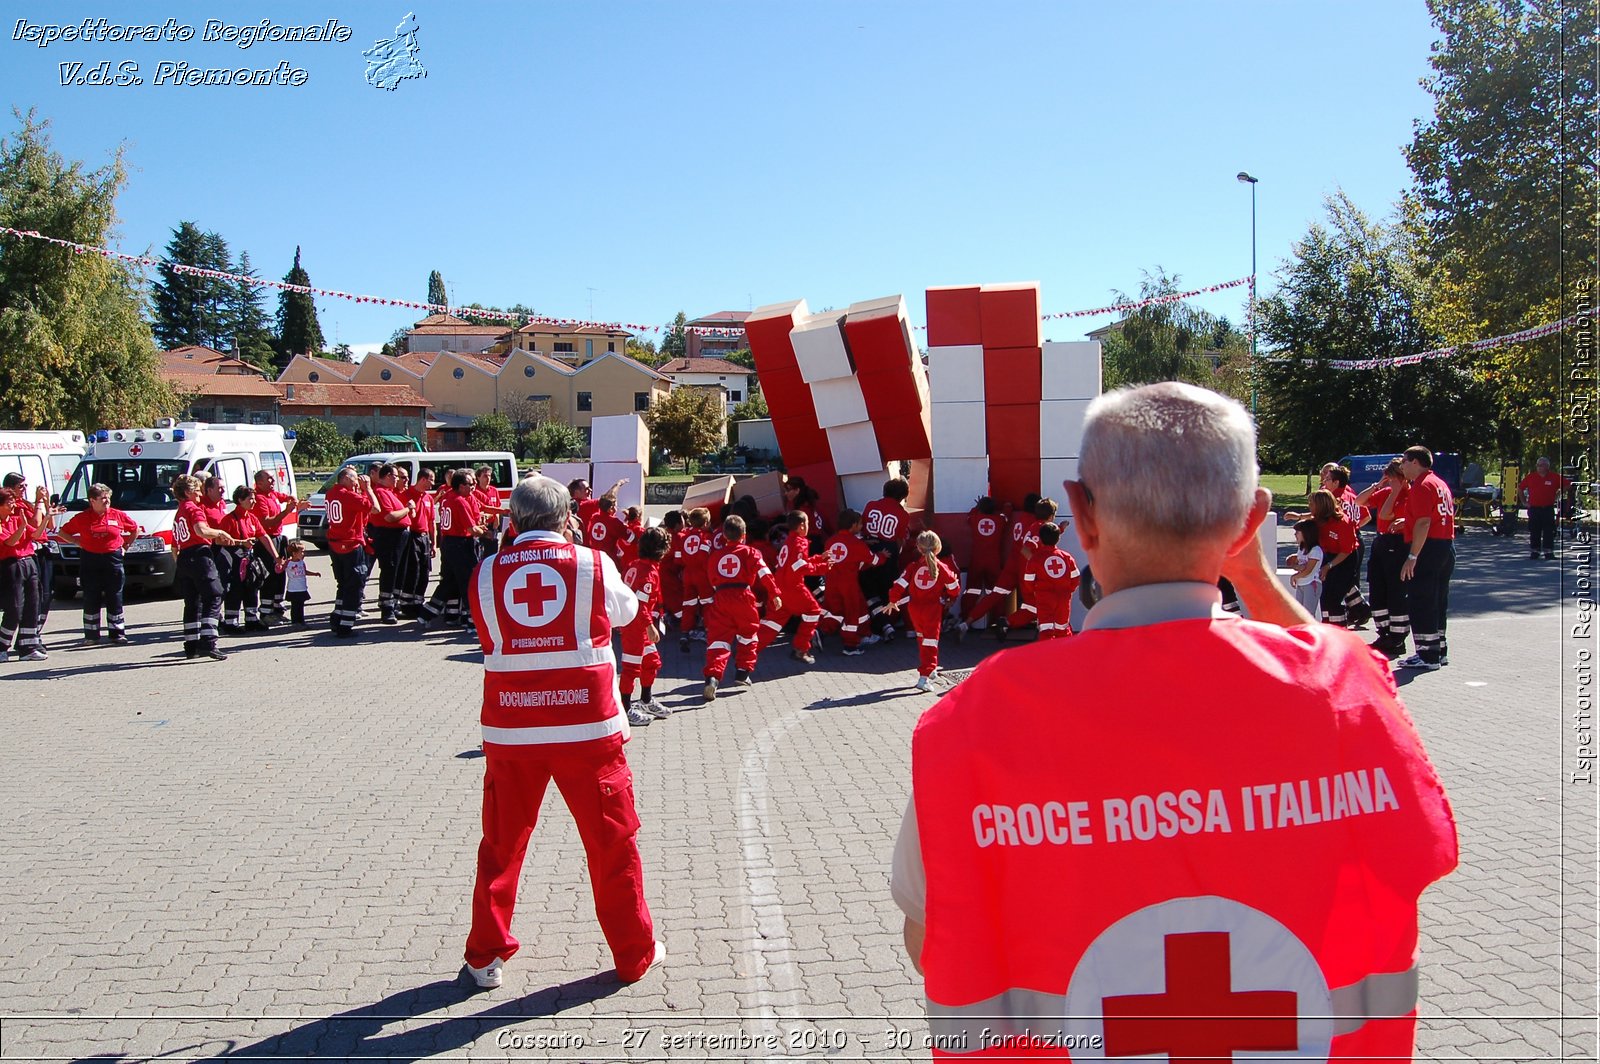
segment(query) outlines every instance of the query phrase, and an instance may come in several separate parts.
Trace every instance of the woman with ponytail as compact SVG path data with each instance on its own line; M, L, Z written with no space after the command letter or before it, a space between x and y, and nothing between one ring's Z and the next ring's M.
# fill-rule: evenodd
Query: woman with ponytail
M918 691L930 690L932 676L938 672L938 648L945 603L960 597L959 578L953 569L938 557L942 544L936 533L923 530L915 539L916 556L891 588L887 611L892 612L908 600L910 623L918 634L920 649Z

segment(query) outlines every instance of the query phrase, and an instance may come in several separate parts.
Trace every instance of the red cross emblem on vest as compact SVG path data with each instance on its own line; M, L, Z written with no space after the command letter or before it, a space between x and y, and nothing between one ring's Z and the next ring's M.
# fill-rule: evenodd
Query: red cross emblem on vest
M741 571L741 564L737 555L729 553L722 556L717 563L717 570L720 575L727 578L735 578L739 576Z
M1065 558L1059 555L1051 555L1044 560L1043 567L1045 573L1053 579L1061 579L1067 575L1067 564Z
M912 581L918 589L926 591L933 589L938 581L938 575L931 569L925 565L918 569Z
M841 564L848 558L848 548L846 544L842 542L835 542L828 547L828 557L833 564Z
M997 532L997 522L992 517L984 517L979 520L977 525L979 534L984 537L991 537Z
M1325 1060L1332 1039L1332 1000L1324 977L1312 953L1293 932L1268 914L1230 899L1210 896L1175 899L1137 910L1103 930L1078 962L1069 986L1065 1009L1068 1032L1088 1037L1099 1036L1107 1059L1165 1054L1171 1064L1195 1064L1233 1060L1236 1053L1280 1053Z
M519 567L508 576L503 587L503 605L511 619L524 627L542 627L560 615L567 603L568 593L565 581L553 568L545 564L533 563Z

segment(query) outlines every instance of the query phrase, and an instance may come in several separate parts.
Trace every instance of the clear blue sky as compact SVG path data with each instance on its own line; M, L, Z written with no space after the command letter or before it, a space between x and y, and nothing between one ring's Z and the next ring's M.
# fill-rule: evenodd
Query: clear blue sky
M1243 276L1250 271L1250 192L1233 176L1242 169L1257 175L1262 290L1336 187L1373 215L1387 215L1410 179L1400 150L1432 103L1420 86L1435 33L1421 0L1219 0L1205 3L745 2L335 3L93 5L25 0L7 5L0 68L5 100L52 119L57 149L93 163L124 142L132 173L120 205L122 250L160 252L180 219L219 232L265 276L282 277L298 244L316 286L423 300L429 270L441 270L459 303L528 304L550 314L648 323L805 296L815 309L901 291L920 323L926 285L1041 279L1046 312L1100 306L1159 264L1191 288ZM47 48L12 39L16 18L68 24L121 9L197 27L192 43L56 43ZM171 87L152 84L158 61L268 68L285 59L310 75L303 87ZM426 77L385 92L365 84L363 52L410 11L415 10ZM206 18L255 23L265 16L282 25L339 19L354 31L349 43L201 43ZM317 304L329 343L378 344L417 314L326 299ZM138 62L142 87L61 87L58 62ZM1241 322L1245 296L1237 289L1198 302ZM1072 340L1110 318L1051 323L1048 336Z

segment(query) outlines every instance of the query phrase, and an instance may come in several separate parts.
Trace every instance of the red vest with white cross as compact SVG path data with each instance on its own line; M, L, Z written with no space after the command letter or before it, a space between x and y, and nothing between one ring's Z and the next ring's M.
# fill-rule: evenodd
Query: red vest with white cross
M621 745L626 725L616 698L615 666L601 560L596 550L560 541L534 539L515 543L479 564L470 583L470 603L486 662L481 717L485 753L496 756L545 756L555 744L566 750L595 750L600 745Z
M1175 621L1020 647L985 665L923 715L913 738L913 789L927 886L924 967L934 1056L1132 1056L1164 1054L1171 1062L1225 1061L1244 1051L1345 1059L1409 1060L1414 1041L1419 894L1456 865L1456 836L1449 804L1384 664L1351 633L1320 625L1287 629L1231 618ZM1073 677L1066 700L1056 696L1061 676Z

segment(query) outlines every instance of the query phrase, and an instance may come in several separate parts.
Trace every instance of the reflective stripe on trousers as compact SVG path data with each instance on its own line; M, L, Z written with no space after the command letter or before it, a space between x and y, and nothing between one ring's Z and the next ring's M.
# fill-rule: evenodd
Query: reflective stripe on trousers
M974 1052L1009 1036L1020 1039L1039 1029L1041 1021L1058 1021L1065 1018L1066 995L1024 989L1011 989L979 1002L958 1006L943 1006L929 999L926 1004L930 1033L935 1046L971 1046ZM1402 1017L1416 1010L1418 1002L1418 969L1414 967L1402 972L1372 974L1350 985L1331 989L1334 1037L1349 1034L1361 1028L1369 1019ZM949 1056L962 1055L960 1051L944 1050Z

